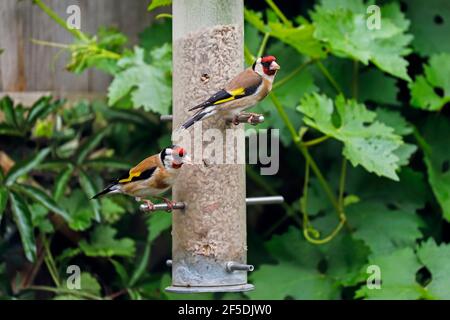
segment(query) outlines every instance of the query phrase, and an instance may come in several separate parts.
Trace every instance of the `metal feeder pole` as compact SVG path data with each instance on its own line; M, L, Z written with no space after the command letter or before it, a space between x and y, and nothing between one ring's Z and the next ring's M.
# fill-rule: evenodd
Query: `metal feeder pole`
M197 161L203 155L192 154L195 165L184 166L173 188L173 200L186 203L186 208L173 214L172 237L172 284L166 291L184 293L207 292L235 292L252 290L253 286L247 283L247 271L253 268L247 266L246 225L246 207L245 164L213 164L207 167ZM173 127L175 131L193 112L186 111L219 90L244 67L243 44L243 0L173 0ZM219 117L212 117L199 124L203 128L203 132L211 128L220 130L225 138L225 129L242 128L243 125L231 126ZM190 129L192 145L204 143L201 135L193 134L195 127ZM227 148L237 148L233 145L224 146L224 153Z

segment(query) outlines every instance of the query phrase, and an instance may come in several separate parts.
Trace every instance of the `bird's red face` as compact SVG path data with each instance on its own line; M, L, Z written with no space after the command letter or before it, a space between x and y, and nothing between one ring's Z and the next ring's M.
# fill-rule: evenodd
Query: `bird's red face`
M173 159L171 164L172 168L177 169L181 167L184 163L191 163L188 155L185 149L179 146L174 146L172 149L172 159Z
M264 73L270 76L272 76L276 74L276 73L280 68L280 67L276 62L276 58L273 56L265 56L261 58L261 63L263 70Z

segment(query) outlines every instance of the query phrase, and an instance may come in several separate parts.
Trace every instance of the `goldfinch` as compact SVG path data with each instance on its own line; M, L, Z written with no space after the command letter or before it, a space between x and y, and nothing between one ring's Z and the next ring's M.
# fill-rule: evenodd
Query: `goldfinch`
M143 160L126 174L109 185L103 190L94 196L93 199L109 194L124 194L135 197L136 201L144 201L147 205L149 210L153 210L153 203L147 199L142 199L145 197L153 197L161 199L168 205L168 211L171 211L173 204L169 199L158 196L171 188L177 177L183 164L190 163L190 158L183 147L177 146L172 146L163 149L160 153L149 157Z
M266 97L271 90L275 76L280 67L276 62L275 56L265 56L257 59L252 66L240 73L229 82L224 88L213 95L208 99L200 104L188 110L190 111L199 110L181 126L180 129L187 129L197 122L205 119L219 112L224 115L229 115L233 116L233 123L237 124L237 118L238 114L254 105ZM248 121L251 124L254 114L250 114Z

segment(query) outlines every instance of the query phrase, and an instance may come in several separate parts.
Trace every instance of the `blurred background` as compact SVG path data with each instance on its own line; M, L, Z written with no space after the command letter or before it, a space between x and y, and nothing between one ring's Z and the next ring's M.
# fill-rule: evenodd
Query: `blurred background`
M171 1L65 0L7 0L0 2L0 299L329 299L450 299L450 278L445 271L450 261L450 150L449 146L450 58L450 4L446 1L379 1L381 28L370 29L368 21L376 21L375 14L364 1L245 1L246 66L258 52L275 55L281 66L272 95L254 109L267 119L259 128L280 128L280 170L276 176L260 176L259 165L247 165L247 196L284 195L284 205L254 206L247 208L248 238L248 261L256 267L249 280L257 289L250 293L178 295L163 291L170 282L170 271L164 262L171 257L170 213L143 214L132 199L120 196L88 201L102 186L140 160L170 144L171 124L159 121L159 115L171 113L171 99L142 98L147 85L171 93ZM75 292L66 288L68 265L81 266L83 289ZM68 30L65 25L70 5L80 6L81 30ZM380 290L366 286L369 265L379 266L383 277Z

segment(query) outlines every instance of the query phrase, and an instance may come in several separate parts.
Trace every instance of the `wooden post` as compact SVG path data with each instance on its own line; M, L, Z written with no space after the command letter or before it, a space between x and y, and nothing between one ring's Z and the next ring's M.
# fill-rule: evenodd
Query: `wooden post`
M186 203L186 210L178 210L173 213L172 284L167 290L174 292L219 292L251 290L254 286L247 284L247 270L252 270L252 266L246 266L246 213L245 164L203 164L203 155L197 149L200 145L206 146L198 129L202 126L203 133L212 128L220 130L224 141L223 151L230 150L244 152L245 142L242 135L239 142L225 141L225 129L242 130L244 125L234 126L219 117L214 117L197 124L190 130L194 165L183 167L173 190L174 200ZM243 69L243 0L173 0L173 101L173 127L175 131L192 113L186 110L206 99L224 86L233 77Z

